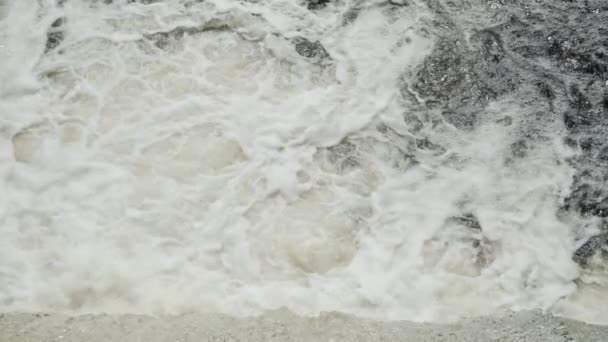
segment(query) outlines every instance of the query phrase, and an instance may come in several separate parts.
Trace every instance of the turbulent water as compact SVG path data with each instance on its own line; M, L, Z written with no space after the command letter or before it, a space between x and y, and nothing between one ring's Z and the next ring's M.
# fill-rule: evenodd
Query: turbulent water
M608 114L608 96L601 102L608 84L604 60L608 47L593 40L606 32L607 9L600 0L582 4L554 1L409 1L177 0L160 1L4 0L0 7L0 311L36 311L177 314L188 312L216 312L252 316L281 306L306 316L334 310L371 318L443 321L505 310L539 309L591 322L608 323L608 273L604 268L602 231L608 203L603 196L608 148L602 156L602 126Z

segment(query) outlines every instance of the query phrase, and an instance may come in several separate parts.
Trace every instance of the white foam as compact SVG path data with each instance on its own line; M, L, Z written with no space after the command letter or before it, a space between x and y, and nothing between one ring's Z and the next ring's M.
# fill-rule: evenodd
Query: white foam
M400 99L397 83L429 53L433 41L420 30L417 12L402 8L396 15L379 3L370 4L353 23L342 25L341 8L332 6L314 15L292 1L259 3L217 0L205 2L170 1L149 5L119 3L109 6L77 1L67 1L63 8L37 6L34 1L17 1L0 24L3 29L1 75L0 119L1 152L0 247L0 309L31 311L173 313L213 311L245 316L284 306L303 315L333 310L382 319L446 320L504 309L550 309L563 298L575 294L576 265L569 258L574 248L569 226L555 218L561 192L569 185L571 169L560 159L558 142L537 148L525 161L505 163L513 132L489 121L474 133L460 133L448 128L423 128L423 134L445 148L445 152L412 150L416 136L409 132L402 115L410 107ZM334 61L321 65L297 55L288 39L302 35L322 42ZM59 15L67 16L65 41L55 50L43 55L46 27ZM158 43L142 36L184 27L211 27L217 28ZM597 321L597 307L585 301L564 314ZM476 231L451 222L449 218L473 212L484 229ZM514 115L507 106L490 110L489 116ZM376 127L382 124L391 128L382 133ZM407 154L420 163L408 163Z

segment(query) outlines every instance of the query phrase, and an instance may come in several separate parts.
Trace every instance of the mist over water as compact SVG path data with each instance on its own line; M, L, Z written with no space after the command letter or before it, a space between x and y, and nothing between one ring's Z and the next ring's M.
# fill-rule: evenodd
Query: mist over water
M537 119L531 114L538 104L529 87L487 98L483 106L463 111L476 114L470 123L433 109L423 89L439 89L452 81L423 72L440 44L441 19L432 1L389 2L385 1L340 1L312 10L298 1L167 0L158 2L14 0L0 3L0 311L34 311L178 314L189 312L219 312L234 315L254 315L283 306L303 316L335 311L384 320L444 321L507 310L539 309L590 322L608 323L608 280L602 256L592 257L583 268L572 259L576 251L601 228L599 218L584 219L563 209L577 171L570 161L581 152L563 142L568 134L561 118ZM450 13L466 28L491 7L477 3ZM461 83L453 93L444 93L445 101L458 100L476 87Z

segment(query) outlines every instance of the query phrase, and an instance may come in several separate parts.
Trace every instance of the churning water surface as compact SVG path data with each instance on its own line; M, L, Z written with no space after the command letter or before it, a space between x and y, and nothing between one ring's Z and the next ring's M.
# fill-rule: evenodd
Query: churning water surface
M545 139L523 153L514 150L522 127L531 125L518 97L506 95L488 102L473 126L461 130L427 107L424 98L412 84L419 82L421 66L439 43L432 1L340 1L309 10L304 2L291 0L261 1L232 0L102 1L0 0L0 311L35 311L176 314L188 312L216 312L247 316L282 307L303 315L337 311L378 319L443 321L504 310L540 309L591 322L608 323L608 278L601 264L581 267L571 258L581 243L579 220L560 213L576 170L566 161L577 153L563 143L564 123L547 120L533 127ZM463 9L458 14L465 17L474 9Z

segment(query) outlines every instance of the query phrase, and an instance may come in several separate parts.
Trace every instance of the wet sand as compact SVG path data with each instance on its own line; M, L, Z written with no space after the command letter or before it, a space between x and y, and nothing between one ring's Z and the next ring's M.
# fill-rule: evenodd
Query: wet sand
M157 317L134 315L91 315L71 316L56 314L26 314L20 313L0 314L0 342L44 341L81 342L123 341L134 342L144 341L149 342L224 341L482 341L584 341L608 341L608 326L591 325L575 321L533 312L510 313L499 316L473 318L453 324L425 324L402 321L378 322L330 312L314 318L297 316L287 311L279 310L254 318L238 318L214 314L193 314L178 316Z

